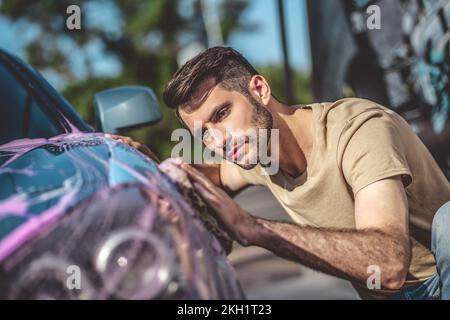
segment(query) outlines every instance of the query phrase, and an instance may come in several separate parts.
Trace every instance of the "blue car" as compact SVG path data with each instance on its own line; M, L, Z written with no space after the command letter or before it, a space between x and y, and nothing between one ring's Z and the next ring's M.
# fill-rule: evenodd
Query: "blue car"
M155 123L161 116L157 101L151 89L143 87L121 87L101 92L95 95L96 130L86 123L68 102L35 70L17 58L0 50L0 290L1 299L240 299L244 297L234 272L226 257L227 249L201 216L198 206L189 199L177 183L161 170L158 164L130 146L105 137L102 132L112 133Z

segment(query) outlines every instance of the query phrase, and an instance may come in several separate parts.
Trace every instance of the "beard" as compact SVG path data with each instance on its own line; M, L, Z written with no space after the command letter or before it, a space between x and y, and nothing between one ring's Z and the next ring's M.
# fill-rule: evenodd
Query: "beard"
M247 97L252 107L252 116L251 123L254 128L258 130L257 141L256 145L257 149L256 162L247 164L248 163L241 163L238 161L232 161L245 170L249 170L255 167L259 162L259 149L261 144L265 144L267 148L269 146L271 134L271 130L273 126L273 118L271 113L267 110L263 104L258 101L249 93ZM259 130L266 129L267 136L262 140L260 140ZM253 151L250 149L249 153Z
M273 121L272 114L265 108L263 104L258 101L252 96L250 95L248 98L253 108L252 121L252 125L259 129L267 129L267 130L270 135L270 130L272 129L273 125Z

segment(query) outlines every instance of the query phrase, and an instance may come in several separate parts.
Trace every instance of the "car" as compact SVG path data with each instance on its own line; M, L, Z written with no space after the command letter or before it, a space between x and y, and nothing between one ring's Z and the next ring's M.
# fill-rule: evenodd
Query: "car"
M109 89L95 95L96 129L86 123L70 104L46 81L40 73L13 55L0 50L0 220L0 298L5 299L241 299L245 296L226 255L229 250L220 237L221 231L214 231L203 216L197 202L190 199L187 192L154 161L127 144L105 137L104 132L115 133L157 122L161 115L156 97L150 88L131 86Z

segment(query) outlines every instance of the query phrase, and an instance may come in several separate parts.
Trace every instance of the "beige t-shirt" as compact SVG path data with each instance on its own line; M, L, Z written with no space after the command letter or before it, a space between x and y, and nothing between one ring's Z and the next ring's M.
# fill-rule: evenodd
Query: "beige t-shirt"
M245 170L239 167L239 171L248 183L267 186L296 223L325 228L355 229L354 202L354 194L366 186L379 180L400 175L402 176L409 204L410 224L429 232L434 214L444 203L450 200L450 184L425 146L408 125L406 121L393 111L368 100L352 98L348 98L331 103L316 103L304 107L312 109L314 122L314 137L312 153L305 173L295 179L280 172L271 176L262 175L260 164L250 170ZM413 284L428 278L436 271L434 258L429 249L412 237L412 258L406 285ZM365 292L373 297L384 291L374 291L356 287L363 297Z

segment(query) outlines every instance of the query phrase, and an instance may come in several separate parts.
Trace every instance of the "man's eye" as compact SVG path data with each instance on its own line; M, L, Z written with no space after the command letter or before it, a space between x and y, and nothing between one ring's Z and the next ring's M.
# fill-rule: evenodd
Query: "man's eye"
M209 130L205 128L205 129L202 130L202 139L204 140L208 138L209 136Z
M214 120L219 121L223 120L228 114L229 112L229 107L225 107L221 109L216 115L216 119Z

